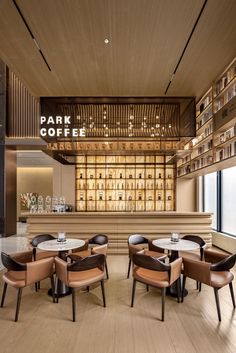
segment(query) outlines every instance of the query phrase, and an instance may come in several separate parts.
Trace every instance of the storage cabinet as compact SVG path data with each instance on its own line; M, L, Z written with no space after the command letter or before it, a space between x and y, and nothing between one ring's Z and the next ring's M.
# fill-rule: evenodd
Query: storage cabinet
M170 164L166 165L166 156L78 156L76 163L76 199L77 211L136 211L171 211L175 210L175 164Z

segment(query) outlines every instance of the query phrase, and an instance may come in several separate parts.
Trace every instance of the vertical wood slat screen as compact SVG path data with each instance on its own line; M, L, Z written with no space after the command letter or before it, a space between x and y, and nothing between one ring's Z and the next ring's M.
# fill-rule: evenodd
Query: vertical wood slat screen
M39 127L40 109L40 105L39 98L32 96L28 90L14 73L9 69L8 102L8 137L13 138L39 138Z

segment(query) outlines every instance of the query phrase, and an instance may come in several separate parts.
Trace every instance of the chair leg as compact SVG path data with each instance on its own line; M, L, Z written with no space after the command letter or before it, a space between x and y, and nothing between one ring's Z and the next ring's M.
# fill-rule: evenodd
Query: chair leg
M37 288L40 289L40 280L37 284Z
M199 290L199 283L200 282L196 281L196 289Z
M199 292L201 292L202 287L202 283L200 281L199 283Z
M161 321L164 321L165 307L165 300L166 288L162 288L161 292L162 290L162 317Z
M149 285L147 283L146 288L147 293L149 290Z
M15 322L19 321L18 320L20 305L21 301L22 293L23 288L18 288L17 302L16 309L15 318Z
M131 259L129 259L128 271L127 276L127 280L129 278L131 265Z
M52 294L53 299L53 303L55 303L55 286L54 277L53 274L50 278L51 282Z
M1 306L2 307L3 307L5 299L6 292L7 288L7 284L5 281L2 295Z
M217 308L218 318L220 322L221 320L221 316L220 305L219 301L218 288L214 288L215 299Z
M108 280L109 278L108 269L107 264L107 260L105 260L105 264L106 276Z
M71 288L72 294L72 308L73 318L73 322L77 321L76 320L76 292L74 288Z
M186 280L186 276L183 276L182 290L181 301L182 303L184 299L184 295Z
M38 289L37 282L35 282L35 290L37 293Z
M233 287L232 283L233 282L229 283L229 285L231 296L232 301L234 309L235 307L235 300Z
M131 303L131 307L133 307L134 301L135 292L136 286L136 281L134 278L133 280L132 295Z
M103 306L106 307L105 291L104 284L104 280L102 280L101 283L101 287L103 299Z
M88 285L86 288L87 292L91 291L90 290L90 287Z
M177 280L177 284L176 282L177 286L177 298L178 304L180 302L181 294L181 281L180 276Z

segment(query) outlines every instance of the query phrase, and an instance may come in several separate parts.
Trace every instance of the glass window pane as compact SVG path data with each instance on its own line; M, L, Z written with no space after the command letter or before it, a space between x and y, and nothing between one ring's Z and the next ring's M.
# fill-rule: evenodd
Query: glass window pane
M222 171L222 231L233 235L236 235L236 216L235 212L236 192L236 167L226 169Z
M217 174L215 171L214 173L208 174L204 176L204 211L213 213L212 227L215 229L217 228L217 194Z

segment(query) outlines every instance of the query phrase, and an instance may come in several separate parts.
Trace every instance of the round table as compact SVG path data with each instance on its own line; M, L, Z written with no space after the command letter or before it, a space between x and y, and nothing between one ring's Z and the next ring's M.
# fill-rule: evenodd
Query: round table
M165 250L171 251L170 260L170 262L172 262L179 257L179 251L188 251L195 250L200 248L199 244L195 243L195 242L183 239L179 239L179 241L178 242L174 242L167 238L163 238L161 239L153 240L153 244L158 247L162 249L167 249ZM172 296L177 297L177 291L176 282L170 286L169 294ZM187 290L185 288L184 295L185 297L188 293Z
M39 243L37 247L39 248L37 249L48 251L58 251L60 256L60 258L63 253L76 248L82 247L85 243L85 241L80 239L66 239L66 241L62 242L58 242L57 239L53 239L55 240L50 240Z
M57 239L45 241L38 244L37 248L41 250L48 251L58 251L59 253L59 257L64 260L66 261L66 255L68 251L77 248L82 247L85 243L85 241L80 239L70 239L70 238L63 242L58 242ZM57 280L57 284L55 292L55 294L61 297L68 295L71 293L68 287L63 283L59 280ZM49 295L52 295L52 289L49 290Z
M179 251L188 251L195 250L200 248L199 244L195 243L195 242L183 239L179 239L179 241L177 242L172 242L171 239L165 238L161 239L158 239L153 241L153 244L159 247L160 248L165 249L169 251L171 251L171 255L170 260L171 262L175 260L175 259L179 257Z

